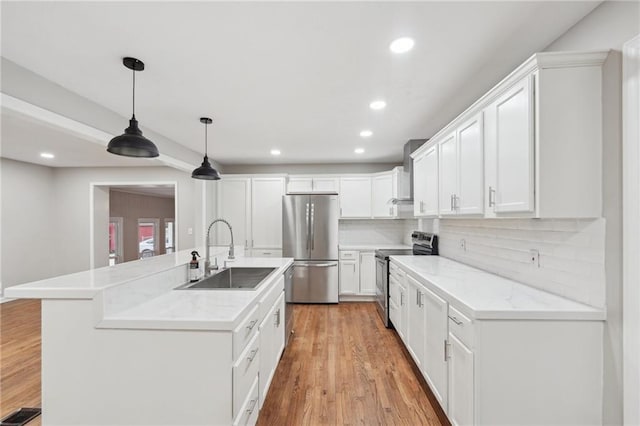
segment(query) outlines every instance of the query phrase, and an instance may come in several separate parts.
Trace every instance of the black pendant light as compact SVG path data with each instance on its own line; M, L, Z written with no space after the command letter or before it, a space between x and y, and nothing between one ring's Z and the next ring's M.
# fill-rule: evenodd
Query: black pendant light
M208 146L207 145L207 129L208 125L212 123L212 118L203 117L199 119L201 123L205 124L205 153L203 161L200 167L196 168L192 173L192 178L198 179L209 180L219 180L220 176L217 170L212 167L209 161L207 153Z
M108 143L107 151L114 154L130 157L143 157L147 158L158 157L159 153L157 148L153 142L143 136L141 131L138 126L138 122L135 117L135 75L136 71L144 71L144 63L136 58L128 57L124 57L123 62L124 66L133 71L133 112L129 127L125 129L124 134L115 137Z

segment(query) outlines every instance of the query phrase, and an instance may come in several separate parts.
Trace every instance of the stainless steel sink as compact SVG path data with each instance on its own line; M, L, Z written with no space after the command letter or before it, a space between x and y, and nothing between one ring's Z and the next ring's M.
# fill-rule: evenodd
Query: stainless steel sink
M189 283L181 286L175 289L182 290L193 290L197 289L214 290L234 289L247 290L253 290L259 286L271 273L277 269L272 267L230 267L194 283Z

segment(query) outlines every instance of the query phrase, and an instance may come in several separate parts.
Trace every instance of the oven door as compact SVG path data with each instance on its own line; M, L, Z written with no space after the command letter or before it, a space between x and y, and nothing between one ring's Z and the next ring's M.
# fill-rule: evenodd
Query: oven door
M383 258L376 257L376 307L385 327L389 327L388 310L388 261Z

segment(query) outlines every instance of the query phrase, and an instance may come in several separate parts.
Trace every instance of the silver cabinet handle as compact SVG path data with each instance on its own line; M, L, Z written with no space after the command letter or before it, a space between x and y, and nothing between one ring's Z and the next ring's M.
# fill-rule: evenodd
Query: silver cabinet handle
M246 328L249 330L252 330L255 326L257 324L258 320L254 320L253 321L252 320Z
M336 263L321 263L319 264L294 264L294 267L334 267L339 265ZM355 263L354 266L354 272L355 270Z
M459 200L460 198L456 195L454 193L453 198L454 205L453 203L454 210L458 210L459 208Z
M444 342L444 361L447 362L450 357L449 352L450 343L445 339Z
M454 209L454 196L455 195L451 194L450 199L450 210L453 211Z
M309 203L306 203L306 210L305 214L307 233L306 246L306 250L309 250L310 244L310 207Z
M274 314L274 319L275 317L274 324L277 328L280 324L280 309L278 309Z
M315 249L314 248L315 230L315 215L314 211L315 209L315 205L311 203L311 250Z
M495 188L489 186L489 207L495 207Z
M249 362L250 364L254 360L259 350L259 348L253 350L247 359Z
M449 316L447 317L452 320L456 325L463 325L463 322L459 320L454 316L455 317Z
M404 294L401 290L400 295L400 305L403 306L404 304Z
M416 301L418 306L421 307L423 306L422 299L422 294L419 289L416 289L417 301Z
M253 399L255 400L251 400L250 405L250 406L247 410L246 409L247 413L251 414L254 410L257 403L257 399Z

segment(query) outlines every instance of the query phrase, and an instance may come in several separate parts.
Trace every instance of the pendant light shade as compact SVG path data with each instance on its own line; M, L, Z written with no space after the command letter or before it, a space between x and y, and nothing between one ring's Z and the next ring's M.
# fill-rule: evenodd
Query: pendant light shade
M138 122L135 117L135 72L144 70L144 63L136 58L126 57L122 59L124 66L133 71L133 113L129 123L129 127L125 129L124 134L117 136L110 141L107 148L108 152L118 155L130 157L136 157L151 158L159 156L159 151L153 142L143 136L141 131L138 126Z
M209 161L207 153L207 129L208 125L212 123L212 119L207 117L200 118L200 122L205 125L205 154L201 166L195 169L192 173L192 178L206 180L220 180L220 176L218 171L212 167Z

